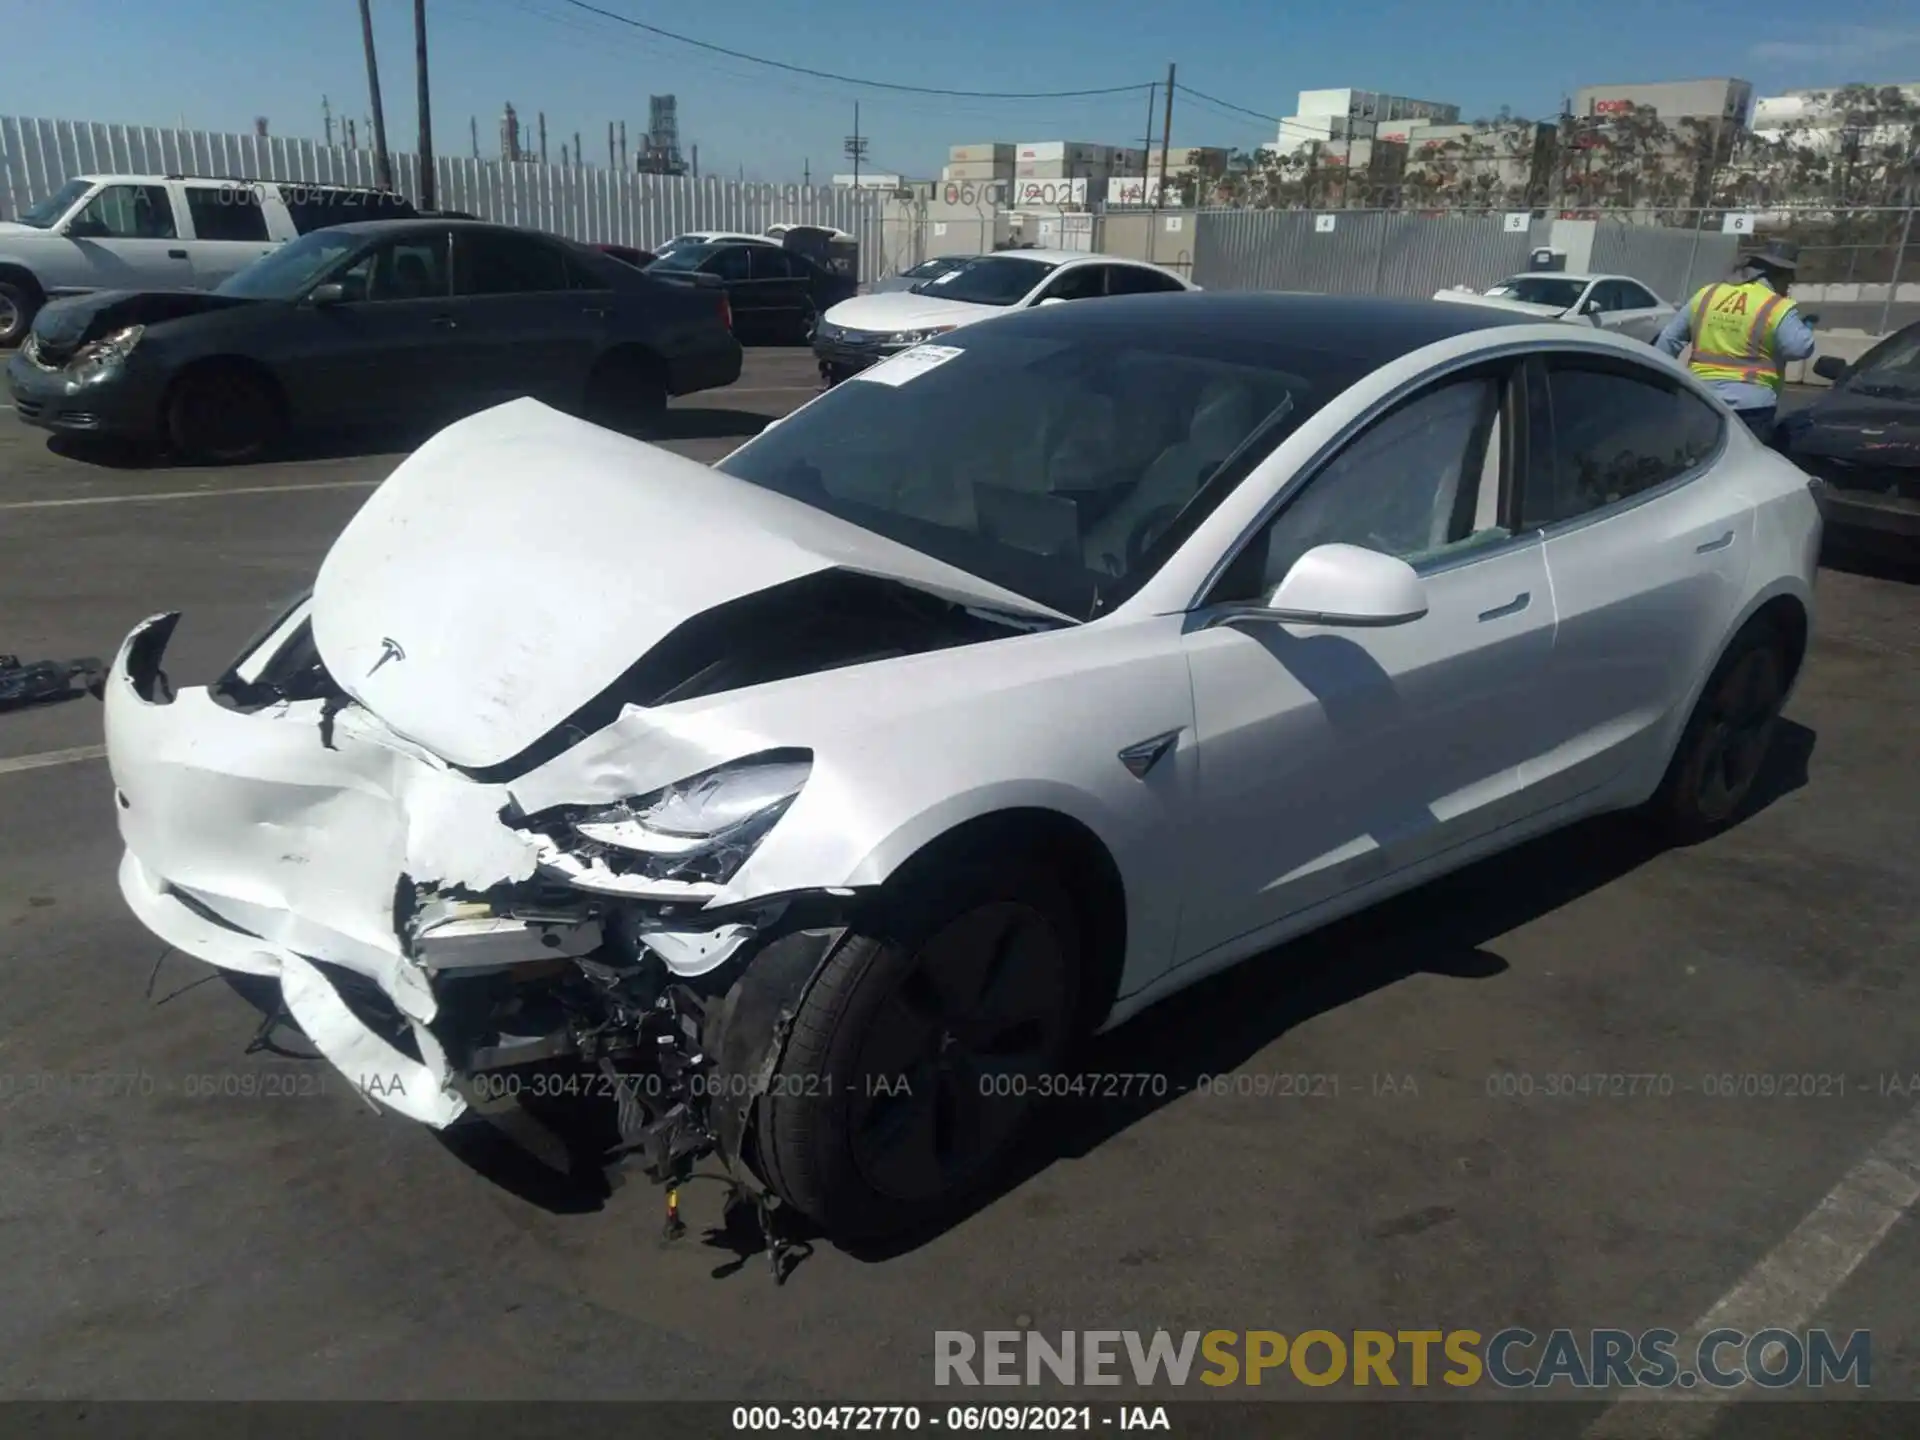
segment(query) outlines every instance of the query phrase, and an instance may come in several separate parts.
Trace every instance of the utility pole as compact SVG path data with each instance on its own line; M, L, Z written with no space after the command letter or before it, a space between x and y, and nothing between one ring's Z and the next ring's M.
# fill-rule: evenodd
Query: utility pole
M870 142L860 134L860 120L859 103L855 101L853 134L846 138L843 148L844 154L851 159L853 166L852 182L854 191L859 191L861 162L867 153Z
M579 167L584 168L584 156L579 132L574 132L573 139L573 150L574 164Z
M1166 84L1159 168L1159 182L1155 205L1156 210L1164 199L1167 183L1171 123L1175 86L1175 65L1170 63Z
M810 159L803 161L803 188L811 188L810 175Z
M328 97L323 94L321 106L323 123L324 142L327 146L332 147L334 133L333 118Z
M477 126L477 116L470 116L470 138L472 157L477 161L480 157Z
M351 150L359 148L354 119L348 118L343 121L346 146Z
M437 210L436 179L430 113L430 95L426 15L426 0L414 0L415 43L418 125L419 202L423 211Z
M544 112L538 112L538 135L540 159L543 165L548 163L548 144L546 122Z
M622 119L619 123L619 168L624 172L628 167L629 157L627 123Z
M393 183L391 162L387 146L370 6L370 0L358 0L372 111L371 126L375 155L375 182L383 190L392 190Z
M619 168L616 141L616 127L614 122L609 120L607 131L607 143L608 165L609 170Z
M1150 85L1147 112L1147 119L1143 142L1143 168L1142 172L1143 188L1142 198L1143 202L1151 177L1151 160L1154 143L1154 117L1157 106L1159 83L1155 82Z

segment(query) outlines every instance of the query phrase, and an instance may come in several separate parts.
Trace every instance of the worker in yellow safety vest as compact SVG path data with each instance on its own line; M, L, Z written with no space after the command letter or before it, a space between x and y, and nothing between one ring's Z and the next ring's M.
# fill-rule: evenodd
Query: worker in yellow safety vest
M1701 288L1665 328L1654 343L1667 354L1678 357L1687 345L1693 346L1688 368L1716 391L1762 441L1771 437L1779 406L1783 364L1811 357L1816 347L1812 328L1798 313L1788 294L1797 264L1797 246L1772 241L1764 250L1747 258L1729 281Z

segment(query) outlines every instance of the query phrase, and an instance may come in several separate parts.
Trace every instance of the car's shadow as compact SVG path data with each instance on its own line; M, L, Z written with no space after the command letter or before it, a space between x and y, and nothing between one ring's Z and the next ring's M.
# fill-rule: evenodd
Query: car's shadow
M1229 1076L1291 1030L1318 1016L1415 975L1438 975L1465 982L1493 980L1509 970L1490 942L1630 873L1665 848L1636 816L1614 815L1593 819L1459 871L1208 978L1088 1043L1076 1064L1081 1074L1157 1077L1115 1098L1053 1100L1043 1106L1020 1156L993 1189L936 1229L876 1245L841 1245L854 1258L877 1262L911 1251L971 1217L1060 1160L1082 1157L1197 1086L1204 1077ZM562 1214L599 1209L616 1183L597 1164L613 1131L611 1114L576 1104L537 1115L545 1133L535 1144L485 1123L442 1133L450 1149L472 1168L529 1201ZM1782 721L1747 807L1745 820L1806 784L1816 734L1798 723ZM716 1277L734 1272L765 1248L760 1229L734 1210L703 1242L733 1257L714 1270ZM805 1246L819 1237L802 1230L790 1237Z
M179 459L157 446L104 437L58 435L47 437L47 450L63 459L101 469L151 472L178 469L218 469L237 476L266 465L381 456L401 457L417 448L435 432L432 427L401 427L372 431L291 437L267 459L210 468ZM710 439L751 438L767 426L774 416L717 405L679 404L660 414L608 427L652 443Z
M1822 567L1867 578L1912 585L1920 584L1920 547L1909 537L1827 530L1820 559Z

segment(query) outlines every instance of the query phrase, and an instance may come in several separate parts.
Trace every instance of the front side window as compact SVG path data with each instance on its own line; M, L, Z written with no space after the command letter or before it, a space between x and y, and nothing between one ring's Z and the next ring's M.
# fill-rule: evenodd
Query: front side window
M1914 326L1893 336L1868 352L1857 364L1855 371L1842 382L1844 389L1865 395L1890 398L1920 395L1920 326Z
M1268 597L1303 554L1317 546L1337 543L1359 546L1422 565L1510 538L1497 516L1500 468L1498 429L1502 382L1492 376L1453 380L1405 402L1370 425L1320 469L1241 552L1208 599L1209 603L1258 603Z
M466 296L481 296L555 292L569 289L569 272L560 251L549 245L520 236L486 231L461 232L457 246L456 293Z
M728 246L715 251L698 267L706 273L712 274L729 283L748 280L751 274L748 246Z
M171 198L164 185L117 184L102 188L76 217L69 228L69 234L77 238L170 240L178 238Z
M196 238L200 240L263 243L270 239L265 215L257 193L249 186L210 186L188 185L185 192Z
M1042 294L1040 299L1076 300L1103 296L1106 292L1107 266L1083 265L1070 269L1050 283Z
M742 252L750 257L750 274L753 279L790 279L795 272L785 251L772 247L751 247Z
M1065 322L1072 309L1024 311L1013 334L993 335L994 325L956 332L952 344L924 347L839 385L718 463L722 472L800 500L1072 616L1091 616L1139 588L1250 467L1248 454L1263 454L1359 375L1361 363L1299 346L1230 344L1206 335L1135 332L1091 337ZM991 422L954 426L953 416L991 417Z
M1544 378L1530 383L1528 470L1523 488L1522 521L1529 528L1571 520L1619 502L1685 474L1711 459L1722 439L1723 416L1676 381L1638 367L1583 360L1558 360L1545 366Z
M381 302L443 298L449 296L449 238L443 231L394 241L372 250L334 279L343 286L348 300Z

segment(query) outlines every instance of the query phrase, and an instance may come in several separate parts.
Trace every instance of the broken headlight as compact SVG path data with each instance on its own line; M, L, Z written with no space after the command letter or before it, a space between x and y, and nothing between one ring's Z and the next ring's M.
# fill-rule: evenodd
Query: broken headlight
M80 349L66 367L66 387L70 391L108 379L122 367L144 334L144 326L134 325L117 331Z
M567 826L580 843L567 845L578 854L588 850L616 870L661 879L721 883L731 878L797 796L811 772L811 754L804 751L773 751L726 764L640 797L572 815Z
M898 331L888 334L884 343L889 347L917 345L954 330L958 326L949 324L924 328Z

